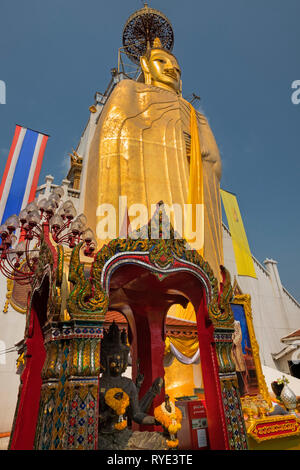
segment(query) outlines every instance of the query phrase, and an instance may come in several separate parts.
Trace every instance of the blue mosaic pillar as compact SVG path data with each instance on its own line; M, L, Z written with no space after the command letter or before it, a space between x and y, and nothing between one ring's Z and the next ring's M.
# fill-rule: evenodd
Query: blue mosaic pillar
M231 354L233 329L215 329L214 336L216 347L218 362L222 399L225 415L224 432L227 432L230 450L247 450L248 448L246 428L245 426L241 404L237 378L235 370L235 366Z
M75 321L53 323L45 328L45 346L47 354L42 373L43 382L41 392L38 422L36 432L34 448L42 450L54 449L73 449L92 450L97 448L98 428L98 387L100 368L100 344L102 336L102 322L82 321Z

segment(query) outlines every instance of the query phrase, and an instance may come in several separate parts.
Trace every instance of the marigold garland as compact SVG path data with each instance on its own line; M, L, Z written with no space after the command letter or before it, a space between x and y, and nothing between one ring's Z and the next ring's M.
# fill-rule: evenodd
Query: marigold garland
M120 422L114 424L115 429L120 430L122 430L126 428L127 426L127 420L124 420Z
M171 411L170 413L166 408L165 403L163 403L159 406L155 408L154 412L154 416L157 421L161 423L163 427L167 429L169 433L171 438L181 429L182 414L179 408L175 407L175 405L170 401ZM177 447L179 442L178 439L173 439L169 440L166 440L167 444L169 448L173 448Z
M176 448L178 446L179 442L179 440L177 439L173 440L166 440L166 442L169 448Z
M107 405L114 410L119 417L119 421L114 424L115 429L119 430L123 430L127 425L127 420L124 420L123 417L130 402L129 397L121 388L110 388L105 394L104 398ZM119 400L114 397L118 393L122 393L123 397Z

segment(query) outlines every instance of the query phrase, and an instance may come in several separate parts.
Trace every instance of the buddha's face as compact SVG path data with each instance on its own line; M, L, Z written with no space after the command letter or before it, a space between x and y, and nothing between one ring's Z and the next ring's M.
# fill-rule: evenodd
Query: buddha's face
M124 360L124 358L122 354L112 354L114 355L110 356L108 362L110 374L112 376L119 376L123 372L125 363Z
M141 65L144 73L150 75L151 79L151 84L158 87L167 89L172 90L178 92L180 91L180 85L181 71L176 58L167 52L161 49L152 49L151 52L150 58L143 57L141 61Z

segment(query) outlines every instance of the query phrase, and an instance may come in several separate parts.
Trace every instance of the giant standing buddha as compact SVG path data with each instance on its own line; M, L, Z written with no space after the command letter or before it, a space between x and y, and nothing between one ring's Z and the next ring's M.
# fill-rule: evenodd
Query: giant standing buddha
M188 211L184 212L184 206L190 204L199 207L198 212L194 208L193 228L197 225L195 238L188 240L204 257L209 263L215 274L219 278L220 265L223 264L220 195L221 161L216 141L205 116L194 110L193 106L182 97L181 69L176 57L172 54L173 42L173 30L167 18L159 12L146 6L128 19L124 29L123 38L124 51L133 62L138 62L141 68L141 72L137 80L126 79L119 82L109 97L99 118L88 157L84 201L84 211L92 227L96 231L99 245L103 244L105 236L104 232L100 230L103 213L100 208L110 203L114 208L116 216L116 233L120 234L123 217L127 214L120 214L120 197L126 197L130 222L136 205L143 205L150 217L156 204L161 201L168 207L180 207L183 220L183 227L188 225ZM170 218L174 223L174 210Z

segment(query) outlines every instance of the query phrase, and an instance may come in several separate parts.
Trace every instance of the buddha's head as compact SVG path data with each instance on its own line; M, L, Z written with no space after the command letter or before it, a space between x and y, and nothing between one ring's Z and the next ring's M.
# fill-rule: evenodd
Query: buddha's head
M141 65L144 75L146 84L151 84L158 87L172 91L174 91L179 94L181 90L181 70L176 58L172 54L161 47L160 41L156 39L152 49L148 49L145 55L140 58Z
M130 348L127 345L127 335L125 329L121 332L115 322L113 322L108 330L104 329L103 334L103 338L101 342L101 356L100 354L101 367L103 374L107 376L116 377L120 376L126 370L128 363L128 356Z

